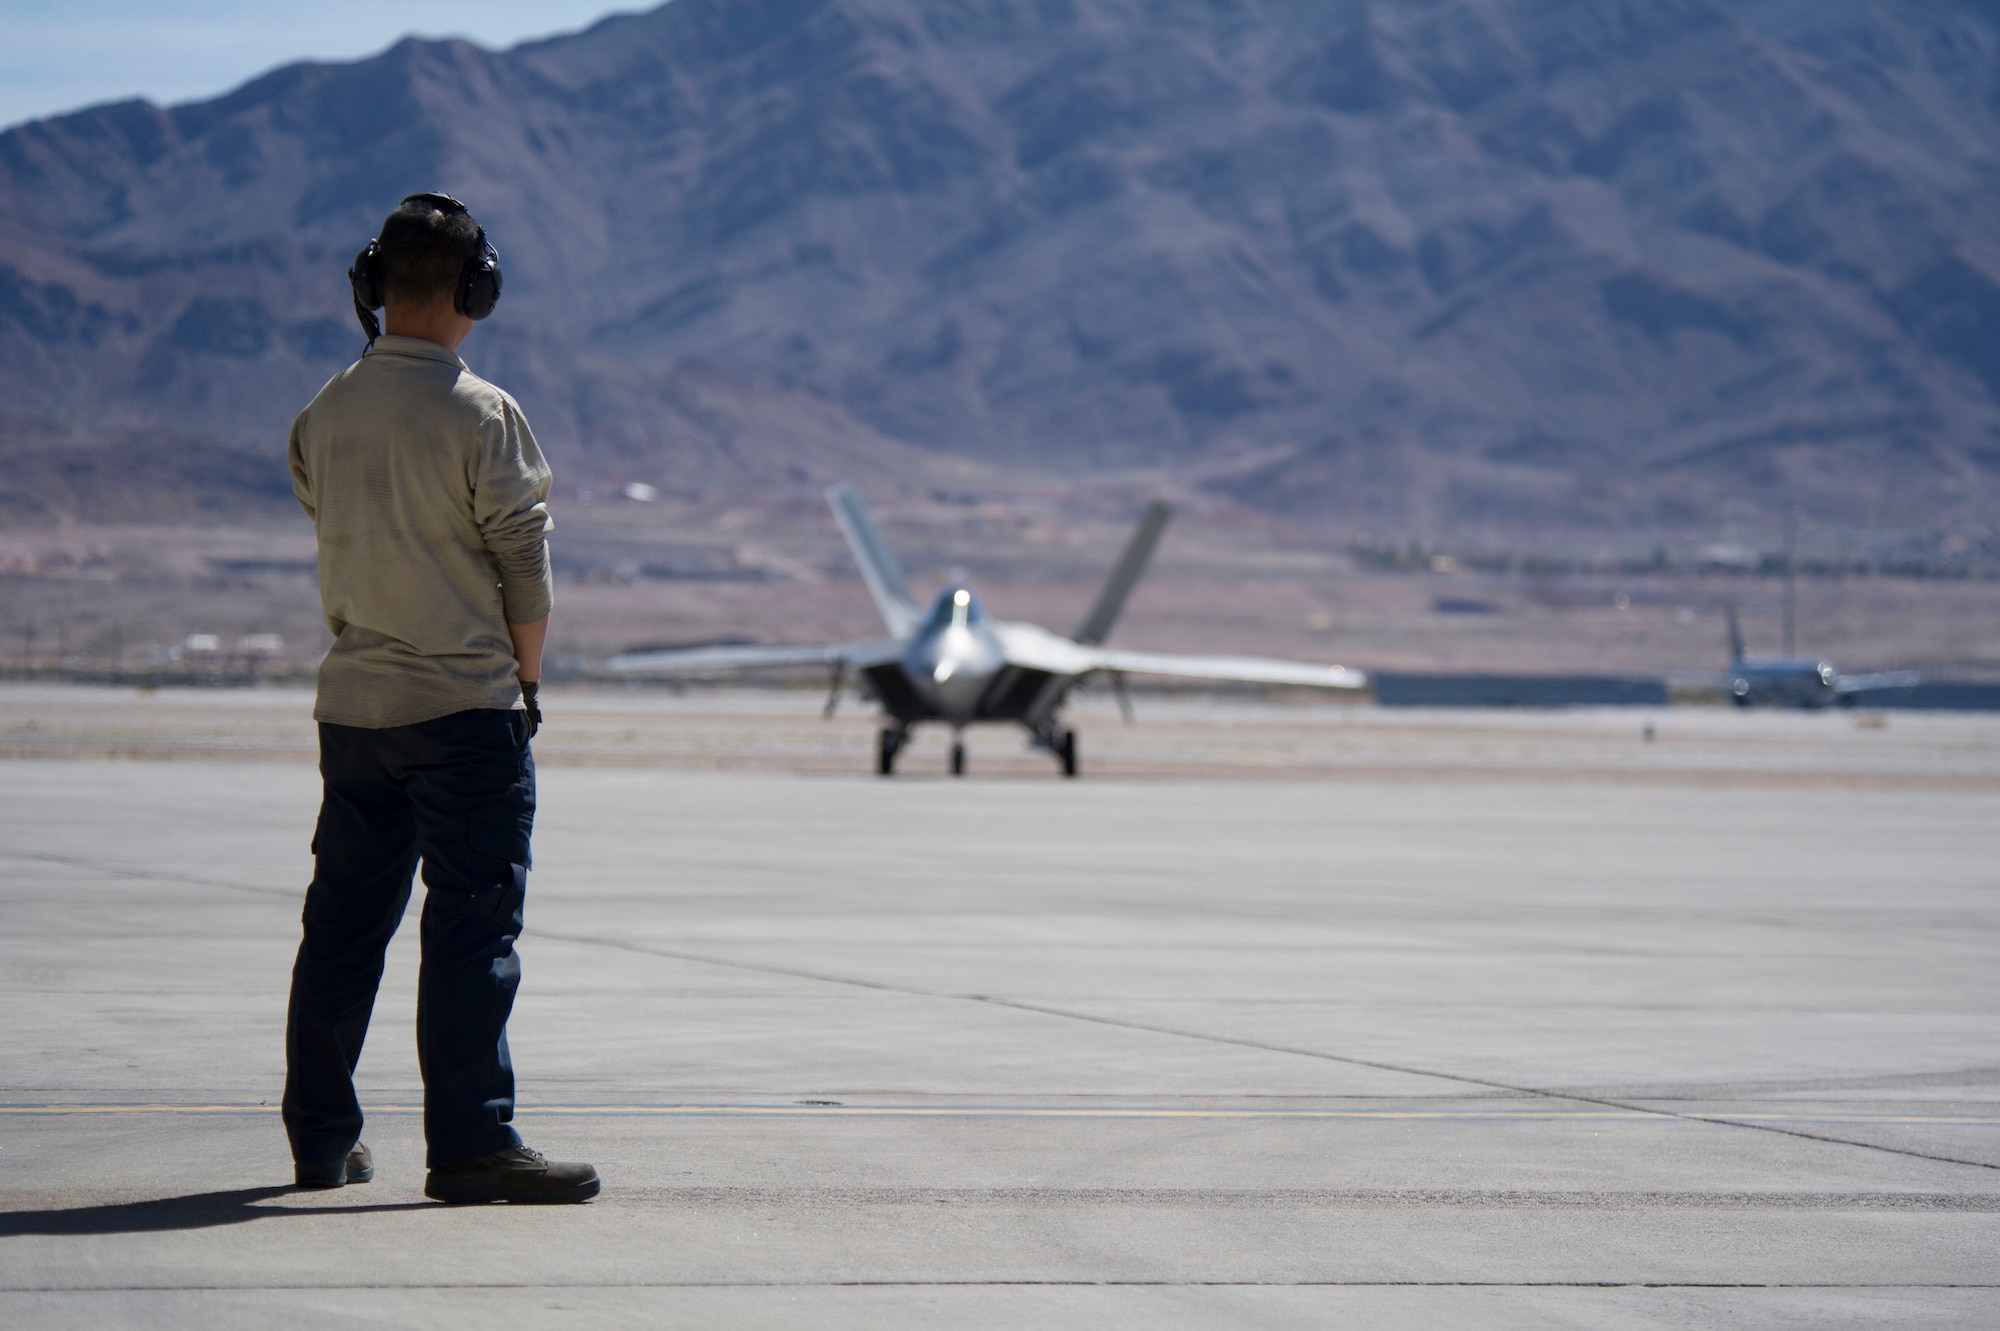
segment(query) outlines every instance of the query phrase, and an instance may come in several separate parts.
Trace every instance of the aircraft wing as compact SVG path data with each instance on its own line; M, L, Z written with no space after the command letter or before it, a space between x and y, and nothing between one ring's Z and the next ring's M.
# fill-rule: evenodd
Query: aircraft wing
M1054 675L1079 676L1099 671L1158 675L1197 679L1326 688L1360 689L1368 686L1365 673L1349 668L1256 657L1189 655L1134 651L1077 643L1034 625L1012 623L995 626L1009 665Z
M1835 687L1837 692L1844 694L1864 691L1913 687L1924 682L1924 678L1919 671L1893 671L1864 674L1836 676Z
M1664 677L1670 689L1698 690L1711 689L1729 691L1737 677L1736 673L1695 670L1668 671Z
M902 645L891 638L863 642L818 646L775 646L735 645L620 654L606 662L607 669L620 673L690 673L757 668L808 666L862 668L898 659Z
M1924 675L1915 671L1892 671L1862 674L1840 674L1835 676L1833 687L1837 695L1865 691L1911 687L1924 682ZM1742 672L1676 671L1666 676L1670 687L1689 689L1713 688L1728 691Z
M1095 668L1108 671L1152 674L1186 678L1323 688L1360 689L1368 686L1366 673L1338 665L1323 665L1259 657L1168 654L1099 648L1092 651L1099 659Z

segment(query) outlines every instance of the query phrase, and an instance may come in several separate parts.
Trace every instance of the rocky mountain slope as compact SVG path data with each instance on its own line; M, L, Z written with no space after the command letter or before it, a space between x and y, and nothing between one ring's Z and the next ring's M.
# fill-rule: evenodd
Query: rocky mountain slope
M508 52L410 40L361 63L283 67L217 100L169 108L123 102L22 126L0 137L0 447L36 476L95 446L124 457L147 438L250 492L228 450L275 457L293 411L360 346L341 270L402 193L441 186L470 201L506 257L506 301L464 354L521 398L566 476L722 493L853 475L911 481L955 459L1073 474L1149 471L1291 518L1396 524L1670 524L1798 504L1864 521L1976 517L2000 497L2000 22L1977 0L682 0ZM8 512L21 520L61 503L15 484Z

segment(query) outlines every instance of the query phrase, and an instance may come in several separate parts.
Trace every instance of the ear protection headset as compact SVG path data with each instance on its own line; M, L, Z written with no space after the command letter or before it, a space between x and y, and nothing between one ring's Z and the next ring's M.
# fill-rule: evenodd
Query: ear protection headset
M480 227L478 235L478 251L464 263L454 289L453 309L476 322L491 315L501 295L502 277L499 254ZM374 312L386 302L379 236L361 251L348 271L356 314L371 344L382 332ZM448 214L470 215L465 205L451 196L437 191L408 195L398 206L420 201Z

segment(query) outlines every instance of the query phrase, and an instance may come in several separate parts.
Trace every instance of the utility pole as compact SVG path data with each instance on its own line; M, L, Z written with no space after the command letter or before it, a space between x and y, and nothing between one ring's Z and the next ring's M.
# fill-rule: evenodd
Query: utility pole
M1785 527L1783 627L1783 653L1788 657L1795 654L1797 541L1800 510L1795 507L1787 512Z

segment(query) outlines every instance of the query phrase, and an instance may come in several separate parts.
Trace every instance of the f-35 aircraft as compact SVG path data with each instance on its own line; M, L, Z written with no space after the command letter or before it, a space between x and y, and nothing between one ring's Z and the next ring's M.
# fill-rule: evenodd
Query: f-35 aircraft
M1737 707L1774 706L1814 709L1835 705L1852 706L1863 691L1910 687L1923 681L1917 672L1891 672L1856 675L1841 675L1829 661L1820 658L1792 656L1753 656L1747 652L1735 605L1727 607L1729 643L1732 658L1729 671L1717 680Z
M919 609L897 564L856 491L840 484L826 495L889 634L883 638L826 646L729 646L625 654L607 662L610 670L638 674L687 673L746 668L821 665L834 671L826 712L831 715L845 680L852 673L882 706L885 723L879 734L878 772L889 776L915 725L939 721L952 727L951 771L962 775L966 763L961 731L974 722L1008 722L1024 726L1033 744L1053 754L1066 777L1077 775L1077 735L1060 721L1060 710L1070 691L1096 674L1109 676L1128 721L1131 713L1122 677L1128 673L1321 688L1360 689L1368 683L1362 671L1255 657L1162 654L1108 648L1103 644L1143 572L1171 513L1165 504L1149 507L1089 613L1067 638L1035 625L993 620L971 587L957 582L940 589L927 612Z

